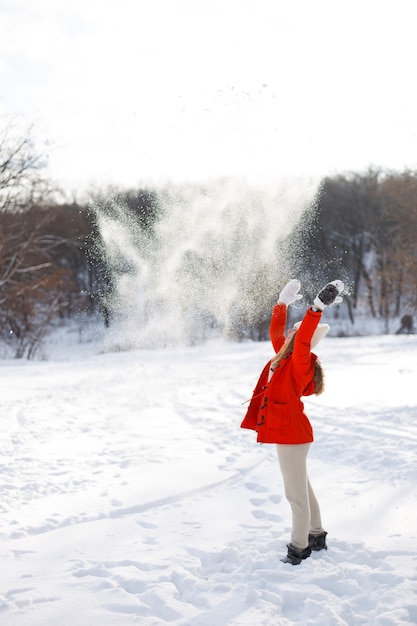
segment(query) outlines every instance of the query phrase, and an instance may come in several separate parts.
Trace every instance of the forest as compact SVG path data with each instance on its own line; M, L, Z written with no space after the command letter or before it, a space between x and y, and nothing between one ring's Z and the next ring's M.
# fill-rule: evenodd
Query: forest
M81 314L100 319L104 327L112 323L112 293L114 289L114 267L109 266L95 208L98 204L103 212L111 212L115 201L122 205L146 240L153 239L155 225L163 218L164 206L159 190L146 188L133 190L110 189L92 194L87 201L61 201L60 192L48 178L46 161L37 150L31 129L19 137L8 124L0 133L0 340L15 358L33 358L48 332L57 324L76 319ZM304 250L293 269L299 275L313 283L318 270L325 267L346 281L349 286L343 305L352 324L359 314L382 321L388 331L390 319L400 319L401 332L414 332L413 317L417 300L417 253L414 239L417 231L417 171L389 171L371 167L368 171L342 173L322 180L317 192L286 238ZM266 337L261 328L266 314L262 310L254 317L241 321L233 339L245 336L262 339ZM198 275L197 264L192 271Z

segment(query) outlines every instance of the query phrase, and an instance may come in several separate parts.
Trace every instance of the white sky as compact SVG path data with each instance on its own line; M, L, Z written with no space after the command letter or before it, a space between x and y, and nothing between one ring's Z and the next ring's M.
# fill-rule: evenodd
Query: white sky
M50 174L72 190L94 183L136 187L143 181L192 180L232 174L271 180L290 175L321 175L376 166L398 169L417 167L417 96L415 84L417 42L415 31L416 0L143 0L0 0L0 114L36 121L35 134L49 155Z

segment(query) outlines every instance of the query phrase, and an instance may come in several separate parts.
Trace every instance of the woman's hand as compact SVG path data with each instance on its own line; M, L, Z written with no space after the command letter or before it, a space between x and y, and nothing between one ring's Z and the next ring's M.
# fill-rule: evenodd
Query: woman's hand
M324 310L325 306L341 303L343 299L340 295L344 289L344 283L339 280L334 280L326 285L319 293L316 297L313 304L317 309Z
M291 279L281 291L279 295L278 303L282 303L287 306L298 300L302 299L302 295L298 293L301 287L300 281L296 279Z

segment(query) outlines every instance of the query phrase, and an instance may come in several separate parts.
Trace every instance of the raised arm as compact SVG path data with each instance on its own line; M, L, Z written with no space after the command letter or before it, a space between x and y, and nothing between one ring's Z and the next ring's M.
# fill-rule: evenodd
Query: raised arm
M272 313L270 325L270 338L275 352L279 351L285 341L285 332L287 313L287 307L284 303L279 303L274 306Z
M270 326L270 336L275 352L279 351L286 339L285 333L287 314L287 307L292 303L302 298L302 295L298 293L301 287L300 281L296 279L291 279L281 291L279 295L278 302L274 307L272 314Z
M302 322L297 331L294 342L293 361L294 366L301 375L307 375L311 367L311 359L310 355L311 349L311 343L313 336L321 318L322 313L325 307L333 304L340 303L343 299L341 295L344 288L344 282L337 280L326 285L319 293L314 300L313 306L307 310Z
M294 342L294 347L292 359L293 365L300 375L308 375L311 368L311 340L316 329L321 319L322 311L316 310L309 308L306 312L300 326L297 331Z

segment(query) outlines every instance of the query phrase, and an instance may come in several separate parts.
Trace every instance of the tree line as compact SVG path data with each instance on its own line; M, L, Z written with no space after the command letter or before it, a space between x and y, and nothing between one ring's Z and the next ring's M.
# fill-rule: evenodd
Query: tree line
M107 297L111 289L111 272L106 262L101 239L91 201L83 203L59 202L60 192L52 186L45 173L47 164L37 150L31 128L20 134L14 123L8 123L0 133L0 342L7 345L15 357L33 357L46 334L57 320L69 319L83 314L90 315L101 312L105 325L109 323ZM155 192L143 190L136 192L124 192L119 194L121 200L135 212L143 228L149 228L155 212Z
M307 276L324 267L340 272L349 286L349 293L345 299L352 324L359 313L384 321L386 332L389 327L389 321L396 317L410 316L415 311L417 300L417 252L415 241L417 230L417 171L396 172L379 169L370 169L363 173L352 173L324 179L311 209L309 227L299 232L297 237L306 253L301 258L301 272Z
M112 288L112 272L107 263L92 201L81 203L60 202L58 193L46 176L46 163L37 152L30 128L23 136L9 123L0 134L0 341L8 346L16 357L33 357L46 334L57 320L71 319L81 314L92 315L100 314L105 325L111 324L109 305ZM342 277L350 287L344 300L351 322L360 314L387 321L415 310L417 294L417 253L414 238L417 231L417 171L394 172L371 168L368 172L342 174L324 179L315 198L290 236L291 243L301 251L294 271L307 282L326 271ZM133 214L140 228L150 233L162 214L157 190L140 189L133 191L111 191ZM107 197L101 196L100 206L105 210Z

